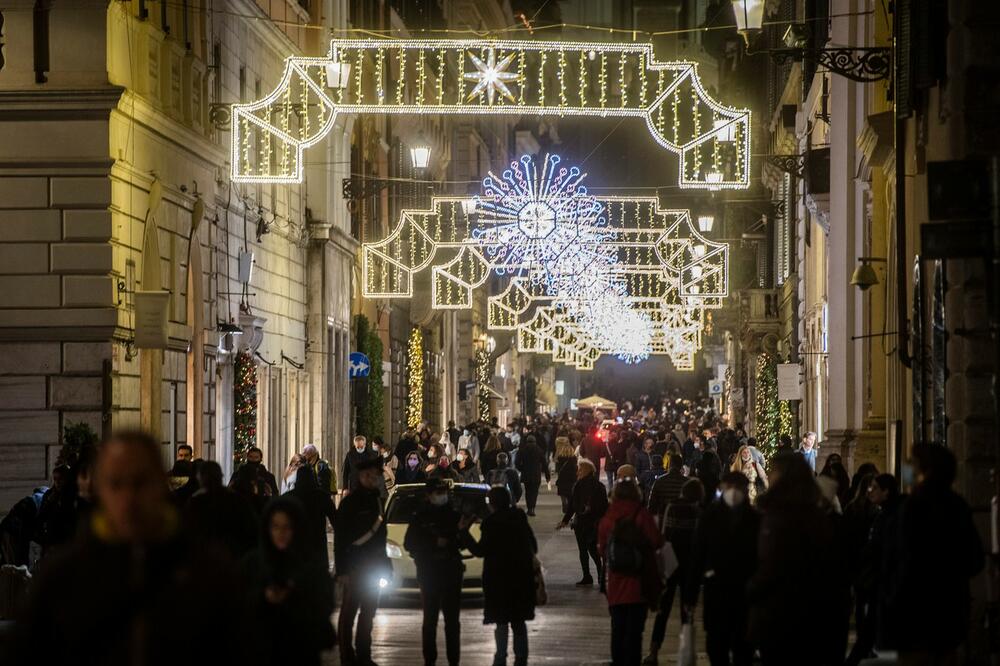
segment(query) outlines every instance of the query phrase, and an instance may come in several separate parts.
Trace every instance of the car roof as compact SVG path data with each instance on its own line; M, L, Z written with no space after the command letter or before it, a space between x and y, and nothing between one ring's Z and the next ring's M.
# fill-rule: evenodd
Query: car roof
M457 483L449 479L444 479L450 490L460 490L481 491L485 493L489 491L491 487L489 484L465 483ZM413 492L426 490L426 484L422 483L416 483L412 484L397 484L392 490L397 493L402 492Z

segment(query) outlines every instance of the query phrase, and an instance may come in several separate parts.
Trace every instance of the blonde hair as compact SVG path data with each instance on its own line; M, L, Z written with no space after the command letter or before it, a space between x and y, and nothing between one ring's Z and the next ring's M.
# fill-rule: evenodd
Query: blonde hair
M495 435L490 435L485 444L484 452L498 451L502 448L500 444L499 438Z
M566 458L574 456L574 448L571 444L569 438L562 436L560 436L555 439L556 453L557 458Z
M736 472L741 472L743 463L742 458L742 452L745 450L750 453L750 461L753 462L753 456L748 444L740 446L735 455L730 470Z

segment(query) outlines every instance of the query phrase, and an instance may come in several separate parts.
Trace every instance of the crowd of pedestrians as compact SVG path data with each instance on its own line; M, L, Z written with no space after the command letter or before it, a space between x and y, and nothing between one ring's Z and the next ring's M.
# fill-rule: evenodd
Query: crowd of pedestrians
M395 446L357 435L340 464L331 465L314 445L303 446L277 478L265 467L260 449L250 448L227 482L218 463L196 459L190 447L180 446L169 472L161 466L161 445L142 432L120 432L99 446L93 441L61 453L51 483L15 505L0 524L2 563L29 567L36 573L12 643L12 663L164 664L173 663L318 664L324 650L339 649L340 664L369 666L381 586L393 577L385 512L387 495L398 485L423 484L423 499L412 513L402 546L414 561L423 614L421 640L424 664L438 662L438 620L444 623L444 658L450 666L461 663L460 603L466 550L483 559L483 622L494 627L495 664L529 664L528 625L545 595L532 523L543 481L559 496L562 516L555 528L572 528L579 556L582 588L597 585L609 606L611 663L629 666L662 663L668 620L676 612L682 627L679 663L692 664L696 618L702 617L706 651L712 665L856 665L883 648L898 651L900 664L956 664L970 623L969 581L984 567L983 547L966 504L951 488L957 474L955 457L942 446L918 445L904 468L907 484L867 462L850 475L840 455L819 456L815 433L806 433L796 447L788 437L764 448L701 402L672 398L624 405L616 422L599 413L575 418L526 417L504 425L480 422L434 434L425 424L406 432ZM454 483L487 484L487 515L463 514L449 498ZM646 649L644 630L649 616L653 622Z

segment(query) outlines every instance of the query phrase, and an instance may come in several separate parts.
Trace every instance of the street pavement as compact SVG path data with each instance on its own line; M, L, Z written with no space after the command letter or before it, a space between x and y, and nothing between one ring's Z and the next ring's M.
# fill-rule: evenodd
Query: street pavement
M528 624L529 642L529 664L549 666L562 665L596 665L610 663L610 622L605 598L596 587L580 589L574 586L581 573L574 536L571 530L554 531L561 516L559 496L542 485L536 517L530 518L539 546L539 558L543 565L549 602L536 610L536 619ZM380 666L397 665L415 666L422 663L421 640L421 614L418 603L378 609L373 636L373 658ZM491 666L494 652L493 625L484 625L481 606L475 603L465 603L461 614L462 636L462 664L470 666ZM666 643L660 654L660 664L676 664L680 628L679 605L675 605L668 627ZM438 627L438 663L446 664L442 618ZM704 653L700 617L696 624L700 664L708 664ZM644 655L647 649L654 616L650 614L644 634ZM330 666L339 664L339 659L332 652L323 663ZM512 643L509 647L508 663L513 663Z

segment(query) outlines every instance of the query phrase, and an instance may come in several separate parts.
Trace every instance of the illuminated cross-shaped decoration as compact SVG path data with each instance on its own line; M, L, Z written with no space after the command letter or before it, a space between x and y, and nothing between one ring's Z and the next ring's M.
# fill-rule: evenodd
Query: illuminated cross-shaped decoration
M478 71L463 73L464 79L468 81L475 81L476 85L468 97L471 100L485 90L489 104L493 106L496 92L500 92L511 101L516 101L505 82L517 80L518 74L505 71L516 55L512 53L506 56L498 64L494 49L490 48L487 52L485 62L470 51L468 55Z

